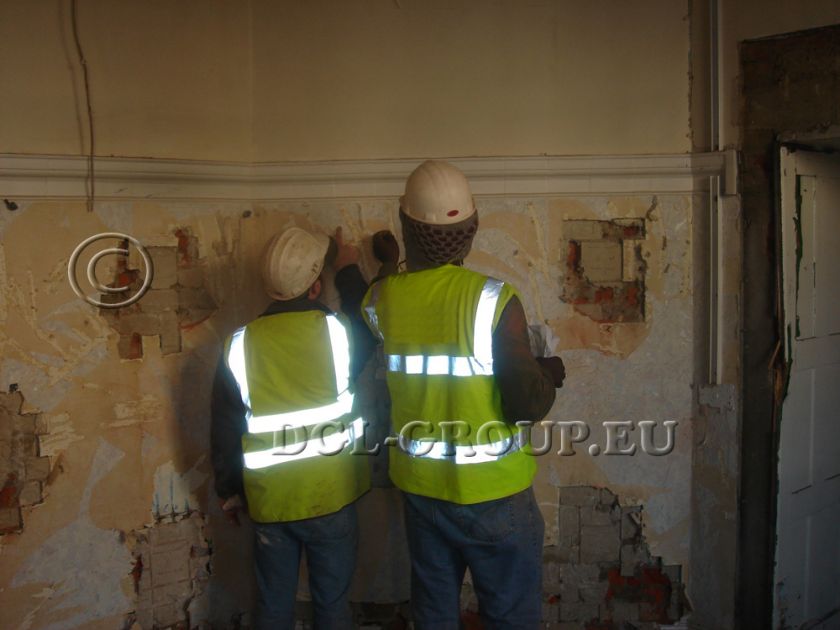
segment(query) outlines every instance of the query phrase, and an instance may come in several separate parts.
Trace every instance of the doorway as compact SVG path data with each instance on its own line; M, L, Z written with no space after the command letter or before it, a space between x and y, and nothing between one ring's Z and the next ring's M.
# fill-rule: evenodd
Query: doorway
M773 628L827 629L840 627L840 429L840 155L782 145L780 149L781 235L781 282L784 318L782 339L787 375L779 425L778 480L774 585Z

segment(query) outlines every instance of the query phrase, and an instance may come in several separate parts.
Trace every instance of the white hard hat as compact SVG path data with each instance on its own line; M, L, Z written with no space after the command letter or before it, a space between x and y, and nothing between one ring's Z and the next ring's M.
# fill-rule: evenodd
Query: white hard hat
M321 234L312 234L294 226L275 236L269 243L265 252L263 267L263 278L267 293L272 297L279 300L291 300L304 294L318 278L322 270L329 245L329 238Z
M415 169L406 182L405 193L400 200L403 212L412 219L428 224L443 225L461 222L472 216L476 211L469 184L464 174L456 167L446 161L427 160Z

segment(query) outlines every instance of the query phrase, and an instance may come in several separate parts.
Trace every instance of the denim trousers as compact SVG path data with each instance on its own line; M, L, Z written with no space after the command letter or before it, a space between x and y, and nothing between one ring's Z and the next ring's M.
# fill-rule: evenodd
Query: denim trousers
M287 522L255 523L255 569L258 592L255 626L257 630L282 630L294 628L295 607L301 551L305 549L309 576L309 584L314 613L314 627L318 630L348 629L353 627L348 595L355 568L358 536L358 524L355 502L334 513L309 519Z
M457 630L460 625L460 593L465 570L469 568L479 604L479 612L485 629L535 629L540 625L542 594L542 557L544 522L533 494L530 488L505 498L469 505L462 505L436 499L405 493L405 521L412 568L411 603L416 630Z

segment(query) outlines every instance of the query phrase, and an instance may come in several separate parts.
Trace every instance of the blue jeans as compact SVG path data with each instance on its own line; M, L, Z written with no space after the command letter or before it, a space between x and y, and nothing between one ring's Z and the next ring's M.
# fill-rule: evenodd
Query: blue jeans
M485 629L533 629L539 626L541 618L542 584L542 556L544 523L531 488L501 499L468 505L461 505L436 499L405 493L405 520L412 567L412 612L416 630L457 630L460 623L460 592L466 568L470 569L474 587L479 603L479 610Z
M345 629L353 627L348 595L355 567L358 536L358 524L355 502L334 513L300 521L269 523L255 523L255 567L258 595L255 628L259 630L281 630L294 628L295 607L301 550L305 548L308 565L309 583L314 612L314 627L319 630Z

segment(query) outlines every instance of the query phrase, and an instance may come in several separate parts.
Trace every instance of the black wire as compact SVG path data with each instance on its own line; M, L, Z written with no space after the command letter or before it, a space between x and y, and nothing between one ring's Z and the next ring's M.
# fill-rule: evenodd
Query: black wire
M76 12L76 0L71 0L71 18L73 34L78 57L82 67L84 83L89 131L88 174L89 195L87 201L87 207L88 211L93 211L95 194L94 181L94 136L93 115L90 96L89 78L86 59L84 55L78 33Z

